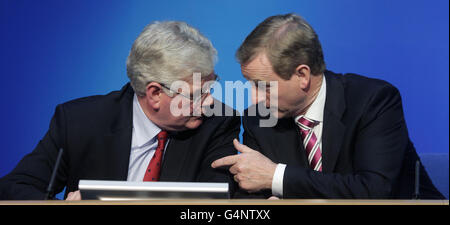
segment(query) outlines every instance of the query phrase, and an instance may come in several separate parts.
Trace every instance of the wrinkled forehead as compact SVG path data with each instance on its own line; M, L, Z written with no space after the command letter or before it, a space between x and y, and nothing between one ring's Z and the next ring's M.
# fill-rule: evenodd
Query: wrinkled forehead
M260 53L252 60L249 63L241 65L241 71L244 77L248 80L259 81L257 80L265 81L269 81L274 80L274 77L275 73L272 68L272 65L265 54L264 53Z
M182 79L182 81L184 81L192 85L193 83L194 85L194 79L200 80L203 83L208 81L212 81L216 80L218 76L217 76L214 72L214 71L209 74L205 76L202 75L204 74L198 73L194 73L187 76Z
M187 85L192 90L202 89L203 85L204 85L208 82L212 83L218 79L218 75L216 75L213 70L213 72L206 76L200 76L203 74L199 73L194 73L189 76L188 76L177 82L173 83L173 85L177 88L181 88L181 86Z

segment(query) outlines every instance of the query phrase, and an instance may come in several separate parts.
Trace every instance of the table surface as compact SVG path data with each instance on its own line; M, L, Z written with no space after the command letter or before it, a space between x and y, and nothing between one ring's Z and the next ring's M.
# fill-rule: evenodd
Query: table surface
M314 199L294 199L272 200L268 200L260 199L256 200L250 199L231 199L233 200L223 199L220 200L216 199L162 199L158 200L132 201L105 201L93 200L71 201L54 200L48 201L0 201L0 205L449 205L449 200L336 200Z

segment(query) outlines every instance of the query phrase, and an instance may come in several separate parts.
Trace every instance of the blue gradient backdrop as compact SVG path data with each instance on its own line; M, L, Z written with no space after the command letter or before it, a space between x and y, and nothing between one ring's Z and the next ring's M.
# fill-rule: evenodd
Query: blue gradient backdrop
M98 94L104 94L121 88L127 81L125 63L129 50L134 40L147 23L156 20L182 20L196 27L213 42L219 53L219 59L216 70L224 80L244 80L234 57L235 51L246 36L259 22L271 15L292 12L300 14L308 20L318 33L324 49L327 67L336 72L352 72L389 81L399 89L402 95L406 119L411 137L419 153L448 153L449 147L449 0L410 0L406 1L374 0L261 1L256 0L222 1L134 1L68 0L64 1L0 0L0 71L1 77L0 100L2 108L0 116L1 131L0 154L0 177L11 171L24 155L32 151L47 130L56 105L75 98Z

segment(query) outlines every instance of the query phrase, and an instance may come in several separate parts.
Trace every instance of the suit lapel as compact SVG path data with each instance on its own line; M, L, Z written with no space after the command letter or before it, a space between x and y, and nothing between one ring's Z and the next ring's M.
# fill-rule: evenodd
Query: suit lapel
M108 152L107 156L107 161L110 165L106 174L109 174L110 179L119 180L127 180L128 174L129 162L131 146L131 141L132 125L127 130L126 128L109 135L105 135L104 142Z
M299 165L304 167L308 167L308 163L303 144L302 144L301 140L301 136L297 126L292 118L287 119L281 119L278 124L275 128L275 132L273 134L274 138L270 138L267 140L274 140L271 147L278 150L272 151L274 155L273 158L278 160L279 163L283 163L289 165ZM283 142L279 142L279 140L283 140Z
M180 176L181 171L186 161L186 155L189 151L191 143L192 138L190 138L190 132L188 131L186 132L182 132L178 134L171 135L170 140L166 149L162 165L160 179L162 181L176 181Z
M344 88L342 83L335 75L330 72L326 71L325 74L327 92L324 113L323 131L322 140L322 159L323 165L322 172L333 172L341 147L345 132L346 127L341 121L342 116L345 110L346 106L345 107Z
M104 172L109 175L110 179L119 180L127 180L131 147L132 131L132 101L134 92L129 84L127 84L122 89L119 96L115 100L119 106L119 110L114 124L112 124L110 133L105 134L103 142L107 152L106 159L109 165L108 170Z

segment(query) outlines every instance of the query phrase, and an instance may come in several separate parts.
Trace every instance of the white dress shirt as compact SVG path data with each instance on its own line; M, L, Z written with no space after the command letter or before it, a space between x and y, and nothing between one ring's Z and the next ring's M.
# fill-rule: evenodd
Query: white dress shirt
M136 94L134 94L133 103L133 123L132 136L131 149L128 174L127 181L143 181L144 176L148 166L156 150L158 144L156 136L162 130L157 126L147 117L142 109L138 100ZM167 146L168 140L166 143L165 149ZM164 156L165 150L162 155Z
M304 115L300 115L295 118L296 122L301 116L305 116L306 118L314 120L320 122L313 129L313 131L316 136L319 143L320 148L322 151L322 138L323 122L323 118L326 96L326 80L324 76L323 76L322 80L322 84L320 88L319 92L316 98L308 110ZM283 184L284 172L287 165L281 163L277 165L273 178L272 183L272 193L274 196L281 197L283 196ZM298 137L301 139L301 136ZM282 149L279 150L282 151Z

